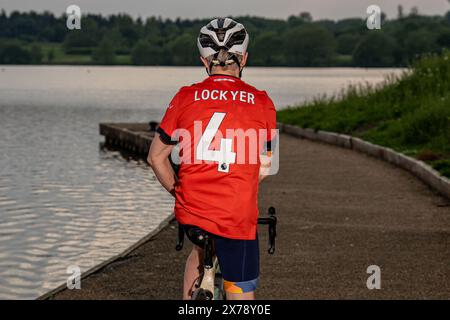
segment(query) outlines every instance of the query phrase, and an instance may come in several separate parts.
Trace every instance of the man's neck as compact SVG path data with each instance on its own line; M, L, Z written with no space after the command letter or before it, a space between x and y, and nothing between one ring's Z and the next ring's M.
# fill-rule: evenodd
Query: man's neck
M223 76L232 77L238 79L242 79L237 75L233 74L217 73L213 73L215 74L210 74L210 77L218 77Z
M230 76L234 77L239 78L239 73L235 71L228 71L222 70L218 70L211 73L212 77L214 75L223 75Z

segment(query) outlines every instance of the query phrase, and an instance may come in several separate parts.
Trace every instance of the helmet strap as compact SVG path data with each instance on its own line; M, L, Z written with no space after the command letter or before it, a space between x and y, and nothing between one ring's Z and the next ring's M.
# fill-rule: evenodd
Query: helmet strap
M238 66L239 70L239 78L242 78L243 66L242 68L238 58L237 59L236 55L233 54L231 58L233 59Z
M217 65L220 66L225 67L226 65L230 65L225 62L221 62L218 64L213 61L217 59L219 53L217 53L214 55L214 59L212 59L210 65L209 63L209 68L206 68L206 71L209 76L211 76L212 67ZM232 54L227 61L233 60L237 65L239 69L239 78L241 78L242 77L243 67L242 68L238 58L237 59L236 55Z
M214 66L214 62L212 62L216 59L217 59L219 53L218 52L214 55L214 59L212 59L209 65L209 68L206 68L206 73L207 71L208 76L211 76L212 67Z

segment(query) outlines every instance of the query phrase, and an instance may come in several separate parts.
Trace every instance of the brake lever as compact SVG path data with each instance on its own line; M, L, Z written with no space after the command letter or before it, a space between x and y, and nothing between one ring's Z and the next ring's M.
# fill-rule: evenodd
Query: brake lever
M270 254L274 254L275 250L276 227L277 221L276 212L274 207L269 207L268 214L269 212L269 244L268 253Z

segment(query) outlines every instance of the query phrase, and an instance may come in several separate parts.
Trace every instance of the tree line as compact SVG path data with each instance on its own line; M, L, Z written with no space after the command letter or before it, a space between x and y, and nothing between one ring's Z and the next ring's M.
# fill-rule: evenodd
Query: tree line
M201 27L211 19L164 19L160 17L134 18L126 14L111 15L107 17L96 14L89 14L82 17L80 30L68 30L66 26L66 15L57 17L49 12L40 13L14 11L8 15L3 9L0 13L0 64L41 64L64 63L156 65L199 65L196 38ZM250 56L249 64L255 66L289 66L312 67L342 66L377 67L396 67L408 65L412 59L424 53L437 52L450 47L450 11L441 16L422 16L415 8L405 15L403 8L399 5L397 18L390 19L383 14L381 30L368 30L365 19L353 18L338 20L314 20L307 11L283 20L246 16L234 18L245 25L251 37L249 49Z

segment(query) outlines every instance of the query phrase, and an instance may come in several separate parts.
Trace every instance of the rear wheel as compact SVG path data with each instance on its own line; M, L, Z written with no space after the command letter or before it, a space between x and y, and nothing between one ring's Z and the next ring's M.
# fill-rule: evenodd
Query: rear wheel
M206 290L202 288L199 288L195 290L192 296L192 300L213 300L213 293L208 290Z
M226 296L223 285L223 278L220 272L221 271L217 272L216 272L214 280L214 293L211 293L210 291L203 288L199 288L197 283L197 287L194 291L192 295L192 300L226 300Z

